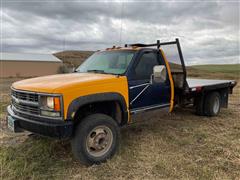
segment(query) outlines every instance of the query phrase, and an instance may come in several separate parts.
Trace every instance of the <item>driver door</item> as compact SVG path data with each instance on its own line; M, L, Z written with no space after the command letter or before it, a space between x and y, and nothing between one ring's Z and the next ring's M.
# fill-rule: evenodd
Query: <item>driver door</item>
M164 62L160 57L158 58L157 52L152 50L146 50L141 53L139 57L134 64L132 74L128 81L129 85L129 100L130 108L132 112L142 110L155 108L160 107L168 106L170 101L170 84L168 79L164 82L158 82L160 83L155 82L151 83L151 78L153 74L153 67L157 65L164 65Z

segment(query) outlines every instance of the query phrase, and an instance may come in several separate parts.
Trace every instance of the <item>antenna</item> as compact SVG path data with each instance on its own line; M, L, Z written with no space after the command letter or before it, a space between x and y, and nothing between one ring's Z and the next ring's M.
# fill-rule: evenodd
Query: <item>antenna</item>
M121 46L122 40L122 26L123 12L124 2L122 1L121 9L121 13L120 24L120 33L119 42L119 46Z
M65 51L66 47L65 49L66 44L65 40L66 41L65 35L64 34L63 45L63 52L64 56L63 54L63 59L66 60L65 57L66 59L65 55Z

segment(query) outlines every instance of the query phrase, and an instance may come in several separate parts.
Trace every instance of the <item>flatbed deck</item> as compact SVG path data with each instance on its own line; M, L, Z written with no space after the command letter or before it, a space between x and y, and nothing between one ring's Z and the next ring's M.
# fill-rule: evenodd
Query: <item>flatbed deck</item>
M191 78L187 78L187 83L189 88L192 89L202 87L209 87L222 85L229 86L234 86L236 83L236 81L232 80L223 80L207 79L203 79Z

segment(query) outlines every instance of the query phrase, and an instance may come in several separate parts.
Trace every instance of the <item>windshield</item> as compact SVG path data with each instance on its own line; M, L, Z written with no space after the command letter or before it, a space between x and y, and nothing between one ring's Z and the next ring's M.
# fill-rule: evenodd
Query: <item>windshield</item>
M133 57L135 52L133 51L129 51L123 50L125 51L111 51L97 52L95 53L91 56L81 65L75 70L78 72L93 72L98 73L117 74L121 74L125 73L129 64Z

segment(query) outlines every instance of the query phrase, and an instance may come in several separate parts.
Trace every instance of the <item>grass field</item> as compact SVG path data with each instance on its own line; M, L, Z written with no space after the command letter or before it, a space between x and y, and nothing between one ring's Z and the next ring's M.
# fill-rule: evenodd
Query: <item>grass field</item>
M189 66L187 68L187 72L188 76L195 77L204 77L209 78L228 79L235 79L240 77L240 64L229 64L227 65L207 65Z
M194 66L192 67L200 70L211 72L224 73L229 73L233 74L240 75L239 72L240 74L240 64L231 64L225 65L226 64L222 65L202 65Z
M6 107L9 102L9 85L19 79L0 79L0 116L1 120L0 147L0 177L3 179L88 179L240 179L240 88L239 84L234 90L234 94L230 96L229 109L223 109L219 116L211 118L196 116L192 110L187 108L184 109L178 108L171 114L157 110L142 114L136 115L133 119L134 124L128 126L122 129L122 137L121 146L117 155L106 163L98 166L85 167L75 161L71 153L70 143L67 141L62 141L36 136L29 135L29 133L13 134L6 130ZM208 69L204 66L189 67L189 75L196 77L233 79L240 80L239 74L234 72L230 73L228 68L219 71L215 71L216 67L208 66Z

